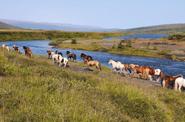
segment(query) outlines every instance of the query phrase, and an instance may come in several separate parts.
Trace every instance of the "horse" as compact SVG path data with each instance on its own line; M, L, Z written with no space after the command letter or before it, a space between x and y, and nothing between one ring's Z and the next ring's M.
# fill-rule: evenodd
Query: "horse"
M51 58L54 64L57 64L55 63L59 64L59 59L63 57L62 56L58 54L55 54L53 51L51 54Z
M111 59L112 60L108 60L110 61L107 63L112 65L112 71L117 72L117 71L121 73L125 71L126 70L125 65L118 61L115 61Z
M162 87L162 82L165 77L165 74L160 70L162 69L155 69L154 73L155 71L154 75L158 77L156 81L156 82L160 82Z
M148 80L153 81L153 77L155 73L155 69L151 68L153 67L145 66L132 65L134 64L130 65L130 66L133 72L134 70L134 73L139 74L140 74L140 78L146 79L150 79Z
M101 70L101 63L100 62L95 60L90 60L92 61L88 61L86 62L88 66L93 67L91 66L95 66L97 70L98 69L100 72Z
M48 58L48 59L52 59L52 55L55 54L55 53L50 50L47 50Z
M7 50L9 53L10 49L9 46L8 46L4 44L2 44L3 51L4 49Z
M167 87L168 88L172 87L173 89L175 82L175 80L180 77L184 77L181 75L173 76L167 75L164 73L159 69L155 69L154 73L155 71L155 73L153 74L159 77L157 80L159 82L160 80L161 85L163 88Z
M24 52L25 50L25 55L30 58L32 57L32 52L30 48L26 46L23 46Z
M20 48L15 45L13 45L13 48L15 52L20 53L21 53L19 49Z
M66 51L67 58L70 60L75 61L76 59L76 54L69 52L71 51Z
M174 88L175 82L176 79L182 77L182 75L173 76L165 75L165 76L162 82L162 87L165 88L165 87L170 88L170 87Z
M67 67L68 65L68 59L64 57L63 58L60 54L58 57L58 63L60 64L58 64L60 68L62 66Z
M83 53L81 53L81 57L84 61L84 63L90 61L94 60L93 59L92 57Z
M181 88L184 87L185 87L185 79L182 77L180 77L175 80L175 85L174 89L177 90L178 89L181 93Z

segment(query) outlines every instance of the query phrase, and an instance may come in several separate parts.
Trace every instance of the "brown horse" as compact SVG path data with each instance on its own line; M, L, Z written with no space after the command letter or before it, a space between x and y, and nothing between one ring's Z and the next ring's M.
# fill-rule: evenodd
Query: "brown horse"
M30 48L25 46L23 46L24 52L25 50L25 55L30 58L32 57L32 52Z
M182 75L173 76L165 75L163 80L162 83L162 87L165 88L165 87L170 88L174 88L175 82L176 79L180 77L182 77Z
M93 66L97 67L95 68L98 69L100 72L101 70L101 63L98 61L95 60L91 61L86 61L87 65L91 67Z
M84 63L89 62L87 61L92 61L94 59L92 57L83 53L81 53L81 57L84 61Z
M49 59L53 58L52 57L52 53L55 53L50 50L47 50L48 58Z
M130 66L133 72L134 70L134 73L139 74L140 74L140 77L144 79L150 79L152 82L152 79L153 81L152 76L154 76L155 72L155 69L151 68L153 67L145 66L132 65L134 64L130 65Z
M68 59L74 61L76 60L76 54L72 53L69 51L67 51L66 54Z

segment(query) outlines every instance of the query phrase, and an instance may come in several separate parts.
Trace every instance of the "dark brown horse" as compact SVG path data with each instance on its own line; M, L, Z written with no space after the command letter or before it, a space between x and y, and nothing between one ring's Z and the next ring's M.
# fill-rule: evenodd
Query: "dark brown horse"
M66 51L67 58L70 60L75 61L77 56L76 55L76 54L69 52L71 51Z
M26 46L23 46L24 52L25 50L25 55L30 58L32 57L32 52L30 48Z
M83 59L84 63L88 62L93 60L94 59L90 56L83 53L81 53L81 58Z

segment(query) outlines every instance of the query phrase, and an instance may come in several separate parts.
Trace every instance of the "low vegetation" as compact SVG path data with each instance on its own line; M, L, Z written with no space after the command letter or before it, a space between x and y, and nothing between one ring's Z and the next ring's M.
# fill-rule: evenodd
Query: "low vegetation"
M168 39L171 40L185 41L185 34L184 33L180 33L178 34L174 34L169 36Z
M142 84L144 81L136 82L138 79L130 79L114 74L108 69L104 67L102 72L85 70L84 64L80 63L74 63L70 62L70 67L65 69L59 68L51 63L52 62L45 57L35 56L31 59L26 58L24 55L20 55L13 52L8 53L1 50L0 53L0 121L15 121L19 122L28 121L80 121L78 122L87 121L160 121L185 121L185 110L184 93L176 92L172 90L163 89L152 85Z
M57 40L62 38L63 39L83 38L90 39L101 39L107 37L118 36L123 34L121 33L109 33L87 32L72 32L54 31L50 31L32 30L23 30L17 29L19 30L14 30L10 29L12 30L0 30L0 39L1 41L16 40L41 40L48 39Z

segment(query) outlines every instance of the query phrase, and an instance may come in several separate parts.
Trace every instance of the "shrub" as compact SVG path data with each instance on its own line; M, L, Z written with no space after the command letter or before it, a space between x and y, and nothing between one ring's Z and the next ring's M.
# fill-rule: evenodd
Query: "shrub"
M154 45L153 50L158 50L156 46L155 47Z
M158 53L161 55L167 55L169 51L170 50L163 50Z
M176 55L171 55L171 59L174 60L178 59L177 58Z
M119 49L123 49L125 47L124 44L125 40L121 40L118 45L117 48Z
M112 49L115 49L116 47L116 45L114 43L112 46Z
M71 44L77 44L77 40L76 39L72 39L71 42Z
M126 47L132 47L132 41L130 40L128 40L126 44Z

